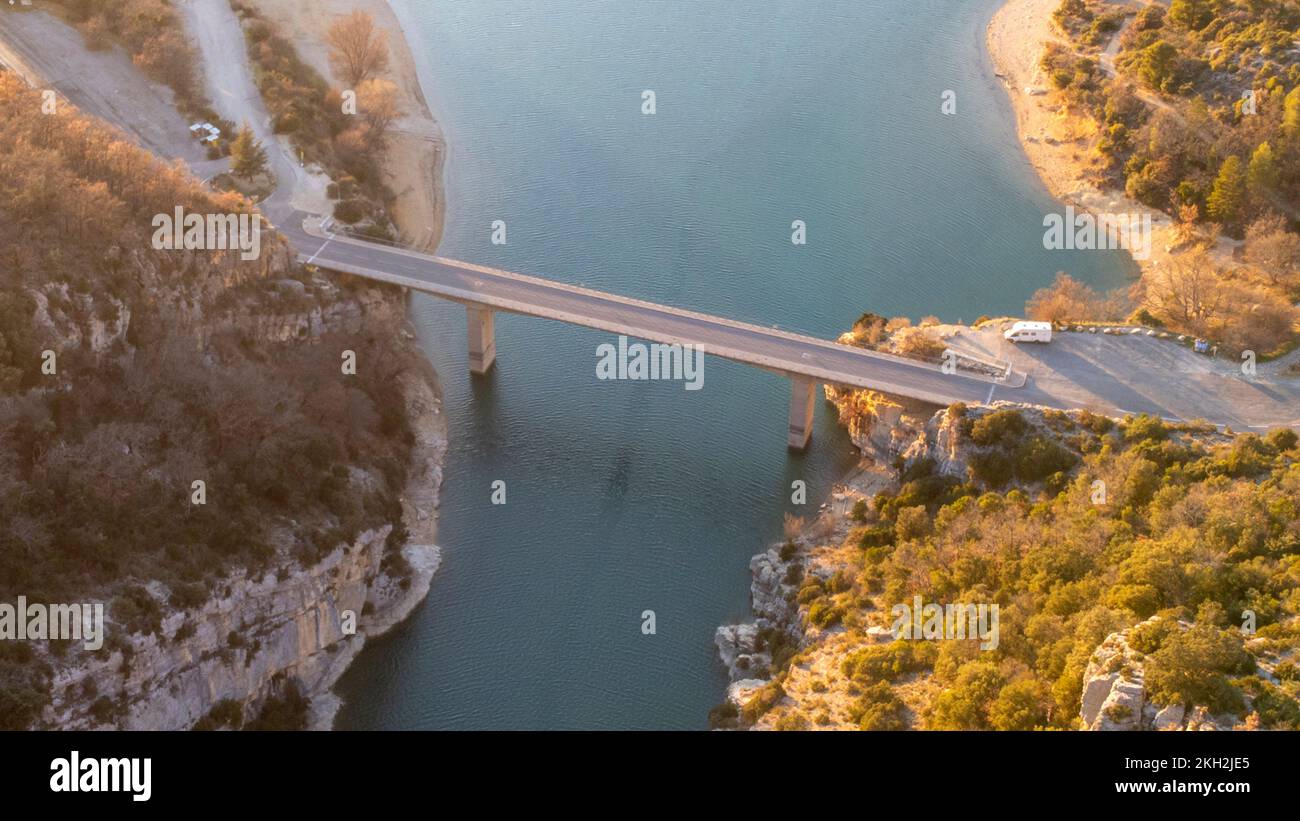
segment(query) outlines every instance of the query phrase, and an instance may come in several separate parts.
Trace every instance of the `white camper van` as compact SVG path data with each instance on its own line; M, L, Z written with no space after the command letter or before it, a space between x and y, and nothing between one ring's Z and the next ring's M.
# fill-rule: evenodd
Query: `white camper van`
M1011 328L1004 333L1004 338L1014 343L1023 342L1040 342L1047 343L1051 341L1052 335L1052 326L1050 322L1018 321L1013 324Z

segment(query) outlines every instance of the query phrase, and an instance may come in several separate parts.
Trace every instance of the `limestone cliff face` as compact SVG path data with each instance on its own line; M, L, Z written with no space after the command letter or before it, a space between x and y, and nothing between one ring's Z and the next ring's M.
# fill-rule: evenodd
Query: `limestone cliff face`
M313 567L296 567L252 579L242 572L234 573L213 597L196 609L166 614L159 634L125 636L111 652L82 653L79 661L56 675L52 702L43 719L59 728L186 729L223 700L232 699L250 715L286 676L296 679L310 692L327 678L336 655L365 634L345 635L345 612L351 611L359 622L368 601L375 612L387 611L398 598L398 585L382 575L380 568L390 526L361 533L354 543L340 546ZM116 694L112 712L95 714L87 688L94 692Z
M310 727L329 728L340 701L329 691L369 637L380 635L405 619L426 595L441 558L434 537L446 435L434 373L430 369L410 376L401 384L416 441L411 457L409 484L403 499L403 520L411 539L400 548L410 572L400 578L385 571L385 552L393 524L360 533L354 542L341 545L308 567L287 558L279 570L252 577L241 569L224 579L205 603L182 611L166 606L159 633L123 635L114 629L112 608L107 614L110 643L95 653L75 647L57 667L51 701L41 717L42 726L65 729L121 728L147 730L187 730L224 700L234 701L247 721L291 679L311 701ZM170 591L153 582L146 589L160 604L168 601ZM112 698L96 706L100 693Z
M808 606L797 601L798 589L808 575L827 580L854 560L841 546L854 525L849 513L857 502L869 500L879 489L893 483L893 471L870 469L857 472L835 487L829 500L812 521L805 521L802 527L783 544L775 546L751 558L751 603L754 621L718 627L714 641L731 681L726 699L741 709L772 679L774 645L781 645L788 654L791 648L804 649L836 632L838 628L821 629L808 621ZM765 729L767 725L761 723L754 728Z
M784 582L791 561L783 561L778 550L774 548L751 558L750 566L752 575L751 592L752 609L756 618L754 622L719 627L715 634L715 642L722 662L726 666L733 681L762 679L768 675L772 657L759 639L760 629L773 628L797 635L798 631L797 609L787 598L793 591L793 587Z
M866 458L889 465L899 456L908 461L927 454L937 460L941 472L964 473L964 463L956 462L955 419L950 419L946 411L937 414L935 406L900 397L893 397L871 391L842 389L827 384L824 389L827 400L836 407L840 423L845 426L853 443Z
M279 279L274 281L277 300L263 309L241 305L210 320L196 322L193 327L199 346L206 346L215 335L225 332L239 332L264 343L284 343L314 339L330 331L358 332L366 321L382 327L401 328L405 323L405 301L377 289L367 287L341 299L337 288L323 279L310 282L311 292L303 282L292 279Z
M446 436L436 373L427 366L404 376L400 385L415 441L410 457L402 520L411 538L399 548L409 572L400 578L385 572L386 543L396 522L363 532L310 566L283 555L279 568L254 577L239 569L218 583L207 602L182 611L167 604L171 591L155 581L145 587L164 613L158 633L126 633L114 624L113 606L106 607L108 644L94 653L75 645L64 657L50 660L56 671L49 703L38 726L63 729L181 730L190 728L222 702L237 704L244 720L253 718L268 698L280 695L286 682L293 681L311 701L310 727L328 729L340 703L330 690L369 636L379 635L404 619L425 596L439 562L435 528ZM219 332L234 330L263 344L306 343L332 330L358 330L363 324L388 329L408 340L415 338L405 319L405 296L390 290L363 288L344 294L328 280L318 278L305 284L295 279L274 280L275 291L220 303L212 293L193 303L173 294L162 296L202 348ZM115 300L70 294L64 284L35 294L40 322L55 333L64 349L82 347L99 354L125 339L131 313Z
M239 294L237 289L249 283L285 275L294 269L293 252L278 234L264 232L260 256L252 261L241 260L237 252L175 251L165 255L146 250L127 253L114 245L105 251L105 259L116 268L127 271L147 306L167 317L168 324L192 330L200 347L206 344L214 333L225 330L253 330L260 341L289 341L317 335L336 322L339 328L350 312L359 316L365 309L353 300L338 300L338 289L327 283L313 283L310 295L303 283L290 279L276 280L278 292L269 300L260 301L251 294ZM47 330L54 349L61 352L83 348L94 354L103 354L119 343L126 343L134 312L130 299L123 299L101 286L84 292L72 289L67 282L51 282L29 292L34 300L36 325ZM371 304L385 299L376 291L370 293Z
M771 645L774 636L783 636L790 645L804 648L824 632L807 621L807 607L798 603L795 597L805 573L828 579L847 561L838 548L853 525L849 513L856 502L869 499L880 488L893 482L893 471L880 468L901 457L904 461L930 456L943 460L941 469L965 470L956 453L954 425L946 410L936 414L934 407L869 391L839 389L827 384L824 389L827 400L836 406L840 420L872 469L858 472L833 490L830 501L784 545L777 545L751 558L751 603L755 621L719 627L715 634L715 645L731 679L727 699L741 708L770 680L772 660Z

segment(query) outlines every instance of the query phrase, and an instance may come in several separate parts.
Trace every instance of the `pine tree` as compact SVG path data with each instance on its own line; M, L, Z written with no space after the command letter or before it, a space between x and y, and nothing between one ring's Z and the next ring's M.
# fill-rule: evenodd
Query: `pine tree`
M1248 187L1252 197L1266 199L1272 190L1276 187L1278 180L1278 169L1275 155L1269 143L1265 141L1260 144L1252 155L1247 174Z
M1293 145L1300 145L1300 86L1297 86L1286 95L1284 103L1283 128L1284 133Z
M232 171L235 175L245 179L250 179L267 170L267 154L261 143L257 140L249 127L245 125L237 133L231 145Z
M1246 193L1246 175L1239 157L1232 155L1227 158L1222 165L1207 202L1207 208L1210 218L1223 224L1233 224L1239 219Z

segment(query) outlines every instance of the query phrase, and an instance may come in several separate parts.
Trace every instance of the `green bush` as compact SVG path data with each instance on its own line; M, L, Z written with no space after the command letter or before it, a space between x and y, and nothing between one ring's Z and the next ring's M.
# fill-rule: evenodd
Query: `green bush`
M1168 436L1168 429L1161 418L1144 414L1126 417L1121 423L1120 427L1126 441L1132 443L1147 441L1157 442L1165 440Z
M863 731L896 731L908 729L905 706L888 684L881 682L865 688L850 710L850 717Z
M1055 473L1068 471L1076 464L1077 458L1072 453L1053 441L1037 435L1025 439L1016 447L1014 458L1015 462L1014 473L1021 482L1038 482Z
M1027 424L1020 412L1013 409L1003 409L985 415L976 420L972 428L971 437L976 444L983 446L1003 445L1010 447L1027 431Z
M822 628L827 628L839 622L843 615L843 608L827 598L822 598L813 602L809 607L808 618L811 623Z
M1012 460L1000 450L973 453L969 459L969 468L973 478L986 485L993 488L1003 488L1011 479L1014 472L1014 466Z
M1240 692L1230 684L1228 676L1249 674L1255 670L1254 660L1243 648L1241 635L1233 630L1221 630L1208 625L1198 624L1189 629L1167 636L1161 646L1147 658L1145 683L1152 699L1159 704L1191 704L1205 707L1214 713L1231 713L1240 715L1244 708Z
M368 208L364 200L358 199L349 199L336 202L332 213L336 219L343 223L352 224L359 222L367 216Z
M1290 428L1276 428L1269 431L1264 440L1278 452L1285 452L1295 448L1300 437Z

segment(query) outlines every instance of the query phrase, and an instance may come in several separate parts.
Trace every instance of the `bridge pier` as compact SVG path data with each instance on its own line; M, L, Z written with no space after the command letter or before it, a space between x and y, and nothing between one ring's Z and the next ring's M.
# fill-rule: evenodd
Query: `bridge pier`
M802 450L806 448L811 438L814 415L814 401L817 382L810 378L801 376L791 376L792 393L789 416L788 435L788 448Z
M471 373L483 375L493 366L495 360L494 311L485 307L467 306L468 328L468 356Z

